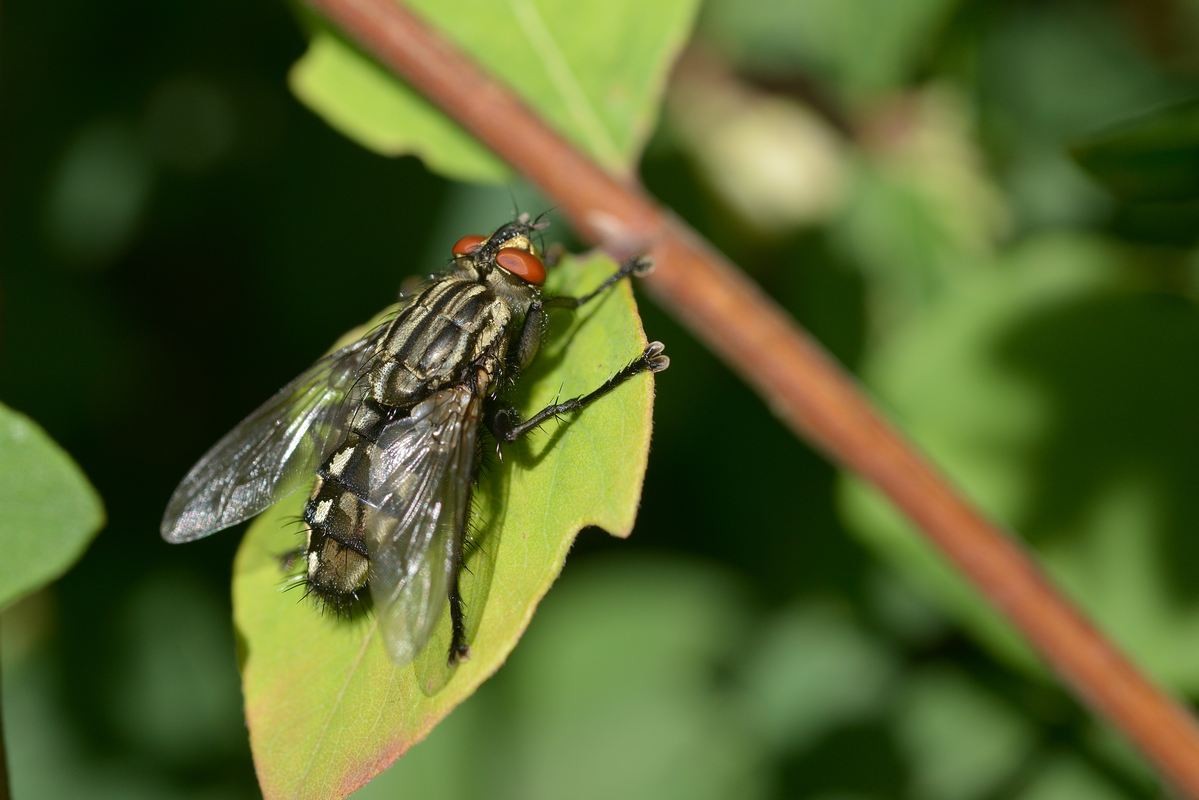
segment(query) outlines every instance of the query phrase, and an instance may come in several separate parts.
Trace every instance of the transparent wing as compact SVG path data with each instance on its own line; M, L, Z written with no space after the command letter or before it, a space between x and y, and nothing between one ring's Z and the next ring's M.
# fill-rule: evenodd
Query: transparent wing
M417 405L409 416L391 423L382 431L371 467L370 500L373 510L367 522L366 539L371 558L370 585L380 629L390 656L398 665L409 662L428 640L447 602L449 584L468 509L481 401L468 387L453 387L439 391Z
M174 543L191 541L246 520L296 490L310 483L327 450L338 442L349 412L357 406L353 398L364 390L358 385L383 330L381 326L357 341L322 358L279 391L210 449L185 477L169 501L161 526L162 538Z

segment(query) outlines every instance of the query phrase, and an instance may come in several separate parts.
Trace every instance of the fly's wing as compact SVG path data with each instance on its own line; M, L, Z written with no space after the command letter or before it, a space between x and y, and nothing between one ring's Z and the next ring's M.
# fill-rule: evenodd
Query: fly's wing
M357 385L370 360L382 328L378 328L363 338L322 358L279 391L210 449L185 477L169 501L161 526L162 537L173 544L191 541L246 520L311 481L318 466L341 437L348 414L357 406L353 398L364 390Z
M389 424L380 434L376 455L372 458L370 488L371 514L367 522L366 538L371 564L370 585L380 629L391 659L401 665L411 660L428 640L447 600L448 588L466 522L482 399L467 387L453 387L439 391L417 405L410 415Z

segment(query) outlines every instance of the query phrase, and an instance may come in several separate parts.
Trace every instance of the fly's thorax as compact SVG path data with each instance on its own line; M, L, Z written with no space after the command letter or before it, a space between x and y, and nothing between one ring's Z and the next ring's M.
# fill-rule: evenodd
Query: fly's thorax
M491 281L468 272L456 272L431 284L397 315L376 349L374 364L367 377L371 397L384 406L401 408L412 405L431 391L464 380L473 365L498 348L502 349L514 316L512 302L496 292Z

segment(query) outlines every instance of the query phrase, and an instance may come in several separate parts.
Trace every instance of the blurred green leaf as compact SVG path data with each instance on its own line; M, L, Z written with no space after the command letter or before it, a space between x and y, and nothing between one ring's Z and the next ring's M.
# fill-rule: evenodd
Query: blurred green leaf
M164 769L164 765L109 733L100 747L96 741L106 734L87 728L82 720L94 721L80 714L79 703L64 695L60 674L61 668L54 657L56 648L45 647L15 662L4 656L4 705L6 742L13 798L87 798L91 800L163 800L167 798L186 800L237 800L254 796L244 780L236 782L208 776L209 761L202 769L204 777L197 780L195 770L183 782ZM205 751L192 750L199 761Z
M1063 798L1124 798L1152 796L1155 779L1136 758L1131 765L1122 757L1112 758L1111 748L1062 736L1062 720L1047 716L1030 697L978 674L967 672L958 664L933 663L910 672L896 688L890 722L909 771L905 796L925 800L983 800L987 798L1022 798L1044 800Z
M878 349L865 369L866 379L907 432L990 516L1024 535L1047 570L1071 596L1158 678L1190 692L1199 691L1199 651L1189 645L1199 634L1199 596L1191 567L1199 556L1199 500L1194 491L1193 455L1199 447L1199 383L1188 368L1199 348L1199 311L1192 302L1130 283L1143 280L1102 243L1065 237L1027 242L999 264L960 284ZM998 652L1036 671L1042 669L1019 638L891 508L858 481L845 478L841 503L849 528L903 569L913 580Z
M1145 787L1134 795L1114 785L1104 775L1102 771L1082 758L1066 753L1056 753L1036 766L1020 791L1007 795L1016 800L1060 800L1064 798L1085 798L1089 800L1124 800L1130 797L1169 796Z
M861 150L848 208L830 227L835 245L857 265L870 281L875 326L884 331L910 313L918 313L949 284L972 273L994 250L1009 221L1006 203L986 165L964 97L946 86L910 93L902 100L877 109L870 122L869 146Z
M1199 239L1199 151L1199 99L1163 108L1125 121L1101 133L1076 142L1071 152L1079 165L1111 192L1117 201L1111 226L1128 238L1186 245Z
M46 201L45 222L48 243L67 261L81 266L96 267L107 266L118 257L135 237L145 215L155 177L152 163L140 146L136 131L127 122L117 119L100 119L89 122L75 136L63 153Z
M900 86L929 53L930 45L957 6L957 0L875 0L847 3L836 0L772 0L750 3L733 0L717 0L706 5L701 20L702 31L740 65L759 72L793 73L798 70L812 72L820 79L830 83L851 97Z
M1097 4L1045 3L1023 7L1012 5L999 6L979 49L978 78L982 84L978 95L997 117L992 123L1006 135L1063 141L1089 133L1177 98L1184 87L1159 66L1127 20Z
M397 669L376 638L373 617L348 622L324 618L310 605L282 592L279 554L296 546L296 535L282 521L303 503L299 497L268 512L248 531L236 562L234 588L235 616L242 639L246 714L261 787L267 797L325 797L345 794L367 782L413 744L500 666L519 638L538 603L556 577L578 529L593 524L622 537L632 529L647 457L653 382L643 376L580 414L506 449L504 464L484 471L476 497L475 536L479 546L468 559L463 589L474 633L470 658L449 675L443 674L449 636L448 613L443 613L439 632L413 665ZM640 352L645 342L627 283L576 315L558 314L541 355L520 383L517 406L527 412L595 387ZM553 273L549 293L574 292L596 285L616 268L609 259L596 257L584 261L568 260Z
M114 676L105 682L106 692L103 701L113 728L121 734L123 741L143 752L152 754L155 764L187 767L198 761L198 750L208 755L226 753L239 758L244 752L244 739L228 736L242 727L237 676L230 667L227 606L222 595L187 572L164 570L140 579L121 607L113 609L119 625L113 643Z
M895 715L896 735L912 769L910 796L927 800L969 800L973 798L1007 796L1002 790L1004 779L1013 774L1035 745L1029 723L1017 708L1010 707L984 687L955 672L927 670L903 684Z
M756 232L777 236L801 226L818 224L836 215L843 204L847 180L847 148L829 123L808 107L792 99L757 90L716 70L694 66L682 70L672 86L667 107L670 134L693 159L705 182L720 196L739 220Z
M143 573L133 596L125 596L118 587L86 582L102 552L89 554L88 563L52 592L36 593L5 610L0 628L5 738L13 798L87 798L91 800L236 800L260 797L253 783L229 641L228 604L220 585L197 581L192 572ZM81 586L89 593L84 619L72 619L70 596ZM97 598L103 599L103 613L96 613Z
M888 650L858 627L848 613L830 607L811 605L794 608L765 627L758 646L748 653L745 673L746 715L765 740L781 751L811 746L832 728L866 718L886 704L897 669Z
M1078 745L1074 750L1074 756L1085 755L1089 765L1102 764L1105 772L1121 776L1127 785L1144 787L1141 791L1131 792L1137 796L1148 796L1155 787L1161 789L1161 778L1154 768L1128 740L1123 732L1101 719L1090 719L1085 729L1078 738ZM1071 758L1059 758L1058 762L1071 762ZM1061 772L1075 772L1079 770L1065 768ZM1058 770L1047 768L1041 772L1050 773Z
M1108 215L1110 201L1068 154L1069 143L1126 118L1195 92L1153 60L1156 46L1146 46L1145 29L1099 3L998 4L982 30L968 78L982 119L987 123L986 140L992 163L1003 172L1003 181L1018 225L1032 227L1093 225ZM1158 24L1167 25L1168 14L1154 15Z
M565 2L561 0L471 0L453 3L413 0L407 4L518 93L554 127L613 173L630 174L654 123L668 68L687 38L696 6L696 0L662 0L652 3L624 0ZM496 181L507 178L507 168L489 151L402 82L326 28L317 27L308 53L294 66L290 83L298 97L342 132L375 151L390 155L417 154L432 169L459 180Z
M765 796L770 776L761 768L765 756L735 700L740 685L725 679L725 668L736 656L751 613L734 581L723 571L682 561L656 559L590 561L576 571L573 565L543 606L520 647L500 674L413 752L357 795L363 799L407 796L437 799L489 797L493 800L553 800L567 794L573 798L686 799ZM464 754L469 754L471 769L462 769Z
M542 621L528 653L521 652L509 685L511 705L523 710L512 726L518 743L512 799L562 797L564 792L575 798L655 798L659 800L763 796L764 778L757 767L763 754L732 700L732 687L721 680L721 670L734 656L748 613L733 581L717 570L661 559L588 570L578 578L576 589Z
M1102 133L1077 142L1073 148L1073 154L1079 164L1120 198L1139 200L1193 200L1199 185L1199 99L1187 103L1171 106L1126 121Z
M62 575L82 554L90 541L104 524L104 512L100 499L79 468L30 418L0 404L0 516L0 541L4 542L5 556L0 561L0 609Z

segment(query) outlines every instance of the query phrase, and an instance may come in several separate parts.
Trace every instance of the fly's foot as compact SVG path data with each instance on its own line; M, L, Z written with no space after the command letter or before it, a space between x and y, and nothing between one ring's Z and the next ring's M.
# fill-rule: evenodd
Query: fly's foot
M452 666L460 662L468 660L470 655L470 647L464 642L453 642L451 644L448 656L448 664Z
M669 367L670 359L664 352L665 346L661 341L655 341L648 344L640 357L637 361L643 364L647 370L653 373L658 373L663 371Z
M654 268L654 261L647 256L641 255L627 259L623 262L620 268L620 273L637 277L643 277L650 274Z

